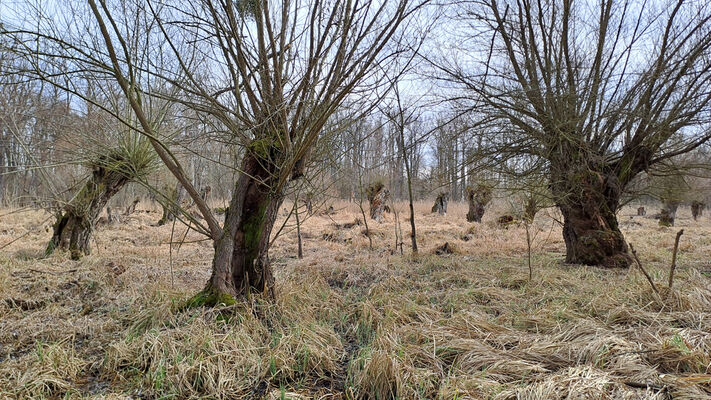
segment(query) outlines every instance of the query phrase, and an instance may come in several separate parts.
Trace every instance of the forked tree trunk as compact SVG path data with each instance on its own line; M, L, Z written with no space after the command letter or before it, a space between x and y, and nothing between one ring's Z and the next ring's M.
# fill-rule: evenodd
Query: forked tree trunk
M247 154L244 158L242 168L229 207L226 212L223 236L215 241L215 254L213 260L212 274L204 290L188 302L188 306L208 305L213 306L220 303L231 304L236 297L245 297L249 292L263 293L268 297L274 297L274 279L268 253L270 235L283 199L282 195L272 193L268 184L274 176L254 156Z
M91 251L90 242L95 225L100 213L106 205L108 201L128 183L129 179L121 173L109 170L102 166L96 166L89 180L77 195L63 209L59 214L53 228L53 235L44 254L49 255L57 248L71 251L72 259L78 259L83 255L89 255Z
M527 223L531 223L534 221L536 214L542 209L542 205L538 198L533 193L529 193L526 198L523 210L523 218Z
M440 215L446 215L449 197L448 193L440 193L435 200L434 204L431 211L433 213L437 212Z
M556 202L564 217L563 234L566 246L566 263L625 268L630 266L631 258L628 254L627 245L618 225L616 215L621 193L621 188L615 175L588 170L579 171L559 169L568 172L553 180L552 187Z

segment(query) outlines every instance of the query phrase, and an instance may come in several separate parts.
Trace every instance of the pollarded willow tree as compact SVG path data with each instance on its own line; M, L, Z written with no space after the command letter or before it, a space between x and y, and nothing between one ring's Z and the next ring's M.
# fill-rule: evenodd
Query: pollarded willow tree
M211 276L204 290L192 300L193 305L225 302L253 291L273 296L274 279L268 256L271 232L288 183L302 176L311 151L318 141L321 130L338 109L345 106L365 114L370 106L388 88L386 76L395 65L394 58L406 55L416 37L410 34L412 17L428 0L366 1L227 0L165 1L154 0L110 1L87 0L88 7L73 9L72 27L68 29L45 29L54 19L41 14L39 24L23 24L7 31L15 40L38 44L42 51L30 55L40 57L59 57L73 67L63 77L74 71L91 71L93 80L109 79L119 84L144 134L150 141L158 156L186 190L206 222L195 225L213 239L215 251ZM147 115L146 102L154 96L185 106L213 125L215 139L240 148L241 159L231 201L222 226L201 196L170 149L170 143L157 134ZM169 87L171 91L153 91L151 87Z
M457 43L473 43L469 57L433 62L443 74L443 79L462 90L461 104L484 116L477 130L485 135L491 151L503 158L532 157L543 162L552 195L564 218L563 233L566 245L566 262L626 268L630 263L627 247L616 218L621 196L637 175L664 160L691 151L709 140L711 87L711 6L704 2L678 0L673 2L615 1L584 2L568 0L516 1L483 0L467 2L456 16L457 22L470 28Z
M111 198L129 183L141 181L157 167L157 159L147 140L133 133L120 136L117 144L110 148L103 148L87 162L87 166L91 171L85 183L77 193L58 211L56 221L53 226L53 234L44 253L49 256L56 249L69 250L73 259L78 259L83 255L87 255L91 253L90 243L95 226L100 214Z

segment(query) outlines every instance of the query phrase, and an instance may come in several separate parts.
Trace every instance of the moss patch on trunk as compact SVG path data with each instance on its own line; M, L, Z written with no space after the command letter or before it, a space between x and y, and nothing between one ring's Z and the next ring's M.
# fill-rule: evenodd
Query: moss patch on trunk
M232 295L217 290L213 288L207 288L188 299L182 306L178 307L180 311L184 311L188 309L203 307L214 307L220 305L230 306L236 304L236 300Z

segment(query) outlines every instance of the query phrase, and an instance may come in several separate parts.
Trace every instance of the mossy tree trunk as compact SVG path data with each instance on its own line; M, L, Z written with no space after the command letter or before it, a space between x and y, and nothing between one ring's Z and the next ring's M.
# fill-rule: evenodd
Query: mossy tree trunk
M92 174L88 181L77 195L59 213L53 228L53 235L45 251L48 256L57 248L71 251L72 259L77 259L84 255L89 255L91 251L90 243L96 222L101 212L111 198L123 188L130 180L125 175L102 166L95 166Z
M222 237L215 241L215 254L213 259L212 274L203 292L199 294L189 301L189 305L206 305L211 306L221 303L229 304L237 297L243 297L251 292L264 294L268 297L274 297L274 279L268 253L270 235L283 199L282 195L271 190L274 174L264 167L269 164L260 160L248 153L244 158L242 168L229 207L226 211L225 223Z
M560 209L564 218L563 233L566 246L566 263L626 268L630 265L631 261L625 240L620 230L616 216L622 190L621 184L614 173L572 167L560 168L554 169L562 172L553 176L551 186L556 203Z

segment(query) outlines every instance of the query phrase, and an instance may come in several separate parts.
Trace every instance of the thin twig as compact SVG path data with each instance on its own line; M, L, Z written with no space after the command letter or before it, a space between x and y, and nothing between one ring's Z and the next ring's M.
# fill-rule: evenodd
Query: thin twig
M684 231L682 228L681 230L677 232L673 251L672 261L669 274L668 285L669 289L671 289L673 284L673 280L676 267L676 260L677 256L680 237L683 235Z
M645 389L650 389L659 392L659 391L663 391L667 388L665 387L667 386L650 383L642 382L627 381L622 382L628 386L636 388Z
M296 221L297 235L297 243L298 249L297 253L298 259L303 259L303 246L302 241L300 221L299 214L299 207L298 203L299 199L298 192L297 193L294 202L294 208Z
M533 274L531 258L531 246L530 225L529 227L530 222L526 221L524 223L526 232L527 250L528 260L529 278L529 282L533 281L532 280L532 274Z
M633 247L631 243L629 243L630 250L639 268L643 273L649 282L651 286L655 293L659 295L659 291L651 277L643 267L638 257L636 252Z
M171 288L174 288L174 280L173 257L173 240L175 231L176 219L178 218L173 218L172 223L171 233L169 245L169 264L170 270L171 284Z
M59 275L69 273L73 273L77 271L77 269L72 269L64 271L57 271L57 272L46 270L47 271L42 270L32 269L28 269L29 272L40 273L44 273L52 275Z

